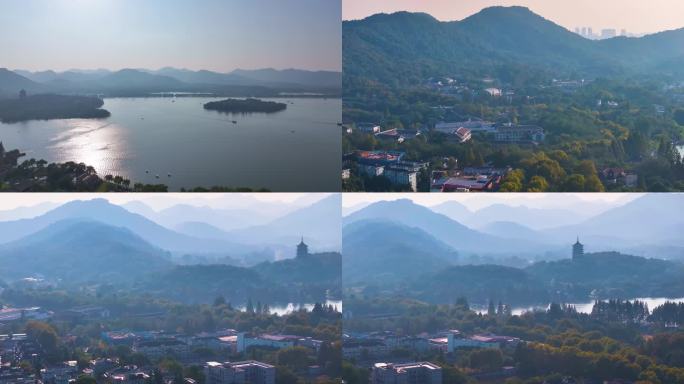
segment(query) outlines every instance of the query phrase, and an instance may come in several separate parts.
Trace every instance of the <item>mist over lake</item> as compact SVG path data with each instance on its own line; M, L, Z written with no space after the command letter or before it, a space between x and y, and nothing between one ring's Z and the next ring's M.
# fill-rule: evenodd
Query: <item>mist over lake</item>
M293 98L263 99L287 103L287 110L274 113L230 114L204 110L203 103L222 99L211 97L180 97L176 98L106 98L103 108L112 113L108 119L71 119L0 124L0 137L6 148L17 148L26 153L26 158L44 159L50 162L82 162L95 168L100 175L120 175L134 182L168 185L171 191L201 186L206 187L215 186L265 188L275 191L339 191L339 172L341 153L339 129L336 125L341 114L341 99Z

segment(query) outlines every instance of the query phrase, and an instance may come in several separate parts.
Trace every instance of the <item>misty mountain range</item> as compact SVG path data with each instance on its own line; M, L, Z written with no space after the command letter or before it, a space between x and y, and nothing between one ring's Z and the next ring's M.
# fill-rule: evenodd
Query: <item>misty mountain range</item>
M30 93L101 94L107 96L147 94L157 92L201 92L231 95L275 96L280 92L315 92L332 93L339 92L341 85L341 73L329 71L309 71L292 69L280 70L270 69L248 70L236 70L229 73L222 73L204 70L196 71L168 67L157 70L139 69L124 69L116 71L102 70L85 71L76 69L62 72L56 72L51 70L34 72L23 70L11 70L0 68L0 95L15 97L22 88Z
M475 227L467 226L437 211L448 211L452 215L465 214L471 223L477 222L478 213L468 216L469 208L453 201L429 208L406 199L375 202L347 215L343 220L343 281L348 294L362 293L367 299L375 296L408 297L430 302L451 303L460 295L481 304L494 299L517 305L589 300L593 297L676 297L684 287L684 239L679 235L684 229L684 219L681 215L684 198L682 194L648 194L583 219L577 223L566 223L566 210L519 207L497 204L485 208L485 213L494 217L499 214L503 221L492 221ZM577 235L585 246L586 259L571 260L571 247ZM524 216L529 210L534 217L547 219L546 228L534 229L520 223L530 219Z
M343 22L343 68L346 82L358 77L375 80L388 84L404 84L437 75L447 75L460 71L476 74L497 73L497 69L506 68L510 73L531 68L560 76L573 74L588 77L633 75L641 73L653 73L684 77L684 29L662 32L638 38L619 37L597 41L584 38L536 14L524 7L490 7L460 21L442 22L425 13L398 12L391 14L377 14L361 20Z
M679 194L648 194L590 217L580 218L561 209L517 207L501 204L492 205L471 215L465 205L453 201L429 208L405 199L373 203L344 217L343 222L343 252L346 260L361 260L365 263L389 263L396 253L393 248L404 249L402 259L413 258L409 263L445 264L492 263L525 265L534 260L552 260L569 258L570 246L578 236L589 252L616 251L641 256L684 261L684 240L680 235L684 229L684 218L680 214L684 201L684 196ZM545 227L536 229L526 225L531 220L545 220ZM370 255L387 259L374 261ZM466 220L460 222L454 218L460 215Z
M75 200L54 207L42 205L38 208L48 210L35 216L0 222L0 279L12 283L27 277L38 277L57 284L110 284L117 287L127 287L188 302L209 301L220 294L239 303L249 298L259 298L275 303L323 301L329 295L339 294L341 281L340 228L340 195L330 195L312 203L270 215L259 215L254 219L249 218L249 209L239 211L182 205L175 205L159 212L146 209L171 222L185 216L188 221L179 223L172 228L157 223L149 218L103 199ZM310 248L310 256L295 259L295 248L303 235ZM223 229L206 222L203 218L240 221ZM144 212L144 203L134 201L126 204ZM26 215L32 212L26 208L19 208L20 213Z
M340 195L331 195L320 200L289 212L283 212L275 218L251 218L248 210L226 210L186 205L174 205L155 214L166 219L159 222L173 224L167 227L143 215L111 203L104 199L76 200L58 206L36 216L0 222L0 249L16 248L33 242L67 222L73 223L96 222L113 229L126 229L149 245L167 252L170 260L189 254L211 256L229 256L248 266L260 261L294 257L294 246L304 237L314 251L337 251L341 248L339 208ZM250 258L253 254L267 255L255 261ZM213 226L220 221L228 222L223 228ZM128 203L140 209L144 204Z

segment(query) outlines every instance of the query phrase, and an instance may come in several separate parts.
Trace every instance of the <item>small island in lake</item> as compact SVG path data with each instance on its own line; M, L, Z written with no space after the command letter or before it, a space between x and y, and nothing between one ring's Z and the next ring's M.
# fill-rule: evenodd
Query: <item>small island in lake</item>
M271 113L284 110L288 107L285 103L281 103L270 101L265 101L252 98L246 99L229 99L205 103L204 108L208 110L213 110L222 112L239 113L245 113L258 112Z
M102 99L95 97L58 95L54 94L43 94L27 96L23 91L19 98L7 99L0 99L0 122L9 123L31 120L67 119L72 118L105 118L111 116L107 110L101 109L104 103Z

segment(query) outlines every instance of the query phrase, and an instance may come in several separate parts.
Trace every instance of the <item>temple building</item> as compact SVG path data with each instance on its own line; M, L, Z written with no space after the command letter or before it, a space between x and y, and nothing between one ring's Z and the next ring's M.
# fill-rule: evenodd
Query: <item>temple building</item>
M577 240L575 244L573 244L572 249L572 258L573 260L580 259L584 257L584 246L583 244L579 242L579 238L577 236Z
M304 243L303 238L302 236L301 242L297 245L297 257L304 257L308 256L309 252L308 251L308 245Z

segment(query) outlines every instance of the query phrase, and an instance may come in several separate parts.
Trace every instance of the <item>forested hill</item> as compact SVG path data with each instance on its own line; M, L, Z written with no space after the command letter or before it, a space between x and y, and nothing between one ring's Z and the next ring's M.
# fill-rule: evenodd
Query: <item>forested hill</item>
M513 305L527 305L544 304L552 301L569 303L588 301L593 298L678 297L684 289L684 265L676 262L638 257L612 252L586 254L584 258L577 260L568 259L557 261L536 263L526 268L517 268L494 265L454 265L429 273L417 273L404 279L405 285L391 292L397 295L435 303L451 303L457 297L463 296L474 302L485 303L489 300L500 300ZM377 287L382 291L392 290L394 286L381 280L369 278L355 282L355 286ZM382 273L386 274L393 270L388 264Z
M496 71L512 73L532 68L558 75L583 74L590 77L630 74L636 71L658 69L664 72L681 72L679 64L684 63L684 29L664 32L639 38L619 37L601 41L588 40L522 7L490 7L461 21L441 22L427 14L402 12L391 14L379 14L360 20L343 22L343 68L346 81L353 81L360 77L391 84L419 82L430 76L451 74L456 71L469 72L475 75L507 75Z

